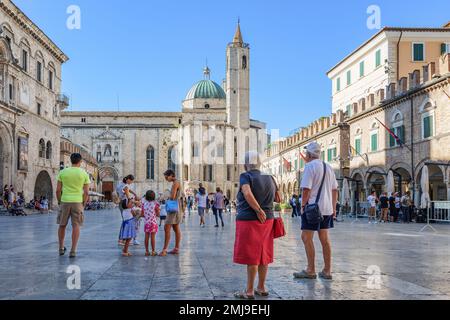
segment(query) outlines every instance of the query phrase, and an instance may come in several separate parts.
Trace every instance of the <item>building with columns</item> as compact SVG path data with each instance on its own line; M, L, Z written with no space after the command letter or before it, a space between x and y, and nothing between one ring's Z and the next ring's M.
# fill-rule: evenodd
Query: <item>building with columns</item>
M428 50L426 55L431 62L423 63L405 63L406 56L400 59L401 66L409 65L398 79L394 78L383 87L377 80L358 80L367 83L359 88L358 101L351 104L351 110L333 106L336 111L329 117L320 118L291 136L272 143L267 151L267 157L264 163L264 170L274 175L280 184L285 200L299 192L298 188L304 166L300 153L304 146L313 141L319 142L323 148L322 159L331 164L339 181L348 180L351 192L351 206L355 206L357 201L365 201L370 191L375 191L379 194L386 189L388 172L393 171L396 191L411 191L418 206L423 189L419 188L423 166L429 167L430 195L432 201L450 201L450 150L448 146L450 139L450 58L448 42L446 37L450 36L449 24L443 28L435 29L414 30L421 33L422 39L429 49L432 43L443 50ZM377 35L355 51L351 56L372 47L377 40ZM386 127L401 139L401 143L395 140ZM341 98L350 99L353 95L347 91ZM350 58L346 57L338 66L347 63ZM414 49L413 41L408 44ZM374 92L375 85L380 85ZM405 29L406 33L412 31Z
M50 204L55 204L56 177L59 171L60 157L60 114L68 105L68 98L61 94L61 66L69 59L58 46L10 0L0 0L0 181L0 185L14 185L16 192L22 192L27 200L35 197L45 196L50 200Z
M229 198L234 199L238 189L239 176L243 169L243 159L246 150L257 150L262 153L266 148L267 138L265 123L250 119L250 47L243 40L239 23L233 39L227 46L226 55L226 79L220 85L211 80L211 70L206 66L203 71L203 79L192 86L183 101L180 112L63 112L61 130L63 136L86 149L95 157L98 163L101 190L109 199L116 185L125 175L132 174L136 177L134 187L139 194L143 194L149 189L162 194L169 186L162 175L168 168L173 169L182 183L184 194L191 195L201 182L210 192L219 186Z

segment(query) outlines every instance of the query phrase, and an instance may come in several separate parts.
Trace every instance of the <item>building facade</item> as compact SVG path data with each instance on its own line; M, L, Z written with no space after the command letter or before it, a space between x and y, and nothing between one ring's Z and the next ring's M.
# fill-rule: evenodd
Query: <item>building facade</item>
M439 201L450 200L450 150L448 146L450 135L450 70L448 46L441 45L442 49L430 63L414 64L415 69L371 93L378 80L369 81L366 88L362 87L358 102L351 105L351 112L340 107L331 116L319 119L291 136L272 143L267 152L264 168L268 173L275 175L280 185L285 199L298 192L298 187L304 165L300 152L309 141L318 141L323 147L322 159L330 163L334 168L339 181L346 179L349 183L351 194L351 205L354 207L358 201L364 201L372 190L379 194L386 190L388 172L393 172L396 190L402 192L411 191L418 206L421 194L420 182L423 167L427 165L430 175L430 200ZM376 36L364 45L371 48L378 41ZM426 32L448 33L441 30L431 31ZM396 140L389 130L395 134L401 140ZM434 41L424 41L428 44ZM350 97L348 92L344 97Z
M9 0L0 0L0 7L0 159L0 185L13 185L18 192L23 192L26 199L45 196L50 200L50 204L55 204L54 191L56 187L56 176L59 170L60 154L60 112L68 106L68 99L61 94L61 65L69 59L26 15Z
M243 41L239 24L233 40L227 47L226 79L221 86L210 79L212 73L207 66L203 71L204 79L196 83L188 92L182 103L181 112L63 112L61 130L63 136L87 149L96 159L99 165L99 177L102 191L109 199L118 181L128 174L133 174L136 178L134 187L139 194L143 194L149 189L162 194L169 186L162 174L168 169L173 169L182 183L184 195L192 195L200 182L211 192L220 187L229 198L234 199L238 189L239 176L243 169L243 159L246 150L257 150L262 153L265 149L267 140L265 123L250 119L250 101L249 97L250 79L250 46Z

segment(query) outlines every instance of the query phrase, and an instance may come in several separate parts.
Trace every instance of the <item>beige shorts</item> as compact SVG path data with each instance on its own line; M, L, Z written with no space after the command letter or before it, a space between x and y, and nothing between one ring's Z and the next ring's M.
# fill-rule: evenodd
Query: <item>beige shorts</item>
M84 221L84 213L83 215L84 208L82 203L61 203L60 208L60 210L57 217L57 223L61 226L67 226L70 217L72 224L73 225L77 225L82 226Z
M375 216L376 214L376 208L374 207L370 207L369 210L369 216Z

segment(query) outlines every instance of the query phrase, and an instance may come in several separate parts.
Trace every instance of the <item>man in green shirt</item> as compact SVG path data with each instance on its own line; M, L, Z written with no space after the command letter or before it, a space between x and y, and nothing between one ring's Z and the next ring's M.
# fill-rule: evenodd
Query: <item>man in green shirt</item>
M80 167L81 166L82 156L77 153L71 155L72 167L62 170L57 177L57 188L56 192L58 203L60 206L60 210L57 219L57 224L59 224L58 234L59 244L59 253L61 256L65 254L66 248L64 247L65 231L69 218L71 219L72 225L72 246L69 257L73 259L76 255L77 244L79 239L80 231L84 219L83 214L84 208L89 199L89 189L90 179L85 170Z

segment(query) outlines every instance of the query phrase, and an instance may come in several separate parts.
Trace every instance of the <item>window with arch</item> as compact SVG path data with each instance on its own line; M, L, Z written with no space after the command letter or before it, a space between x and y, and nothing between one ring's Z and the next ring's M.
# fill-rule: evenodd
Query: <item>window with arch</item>
M429 101L423 105L423 106L420 111L421 115L422 130L422 139L427 139L435 135L435 116L434 112L435 106Z
M41 158L45 158L46 154L46 145L44 139L40 139L39 144L39 157Z
M44 61L42 53L39 51L38 50L35 54L36 64L36 79L37 81L42 83L43 81L43 71Z
M51 159L52 157L52 145L50 141L48 141L46 145L46 159Z
M155 152L153 147L151 146L149 146L146 151L146 179L154 180L155 178Z
M176 171L176 165L175 161L176 157L175 147L173 146L168 149L168 169L173 170L175 173Z
M242 67L244 70L247 69L247 57L245 54L242 58Z
M375 152L378 151L378 134L379 128L377 123L375 122L374 122L371 127L370 138L371 143L370 146L370 150L371 152Z
M104 156L107 157L111 157L112 155L112 148L110 144L107 144L105 147L104 152Z
M400 111L396 112L392 118L391 123L391 130L400 140L403 144L405 141L405 128L403 122L403 117L402 113ZM389 136L389 146L392 147L399 146L400 142L395 139L390 133Z

